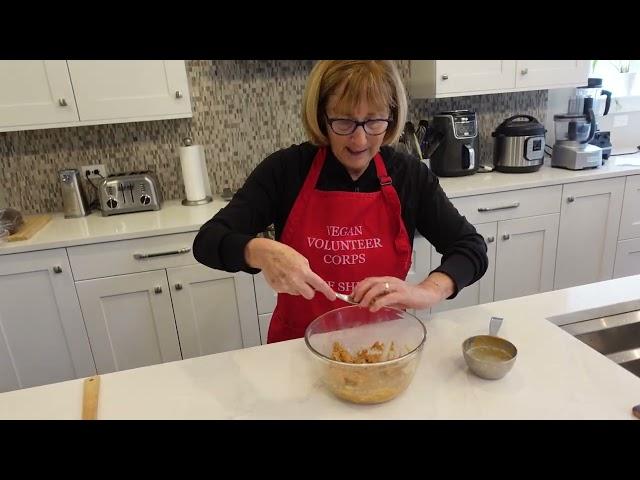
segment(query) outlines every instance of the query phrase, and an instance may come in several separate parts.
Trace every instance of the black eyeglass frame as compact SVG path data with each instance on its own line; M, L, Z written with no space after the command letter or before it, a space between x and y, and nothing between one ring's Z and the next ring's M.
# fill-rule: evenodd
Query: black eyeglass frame
M393 118L378 118L370 119L363 121L357 121L352 119L346 118L330 118L325 114L325 118L329 126L333 132L337 135L342 136L346 136L351 135L355 132L358 127L362 126L365 133L372 136L378 136L384 134L388 129L390 125L394 122ZM354 126L352 130L347 133L340 133L335 130L332 123L336 121L347 121L352 122ZM368 122L382 122L380 121L388 123L383 131L379 133L369 133L366 127Z

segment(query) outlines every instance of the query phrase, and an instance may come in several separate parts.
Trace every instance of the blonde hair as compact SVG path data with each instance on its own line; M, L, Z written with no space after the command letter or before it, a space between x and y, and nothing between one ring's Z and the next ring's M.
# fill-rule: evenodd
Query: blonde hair
M329 97L337 93L339 88L344 84L339 100L346 113L354 109L364 100L375 109L389 109L392 122L385 133L383 145L395 143L401 135L407 116L407 97L405 89L395 64L388 60L321 60L315 64L307 81L302 104L302 121L309 140L312 144L324 146L329 144L326 121L324 117Z

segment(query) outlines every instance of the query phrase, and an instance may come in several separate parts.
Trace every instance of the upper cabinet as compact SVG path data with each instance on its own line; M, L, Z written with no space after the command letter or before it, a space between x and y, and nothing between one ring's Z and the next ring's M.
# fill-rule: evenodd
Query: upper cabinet
M585 60L412 60L410 64L410 78L408 84L409 92L412 98L437 98L531 90L569 87L586 85L589 71L589 63Z
M80 119L84 121L123 119L140 120L148 117L161 118L180 118L192 115L189 97L188 83L184 61L104 61L67 61L74 89Z
M48 124L52 126L59 124L65 124L79 121L72 84L70 79L66 61L0 61L0 129L4 131L9 130L18 130L22 127L37 124Z
M155 120L192 117L192 111L185 62L178 60L125 61L115 60L87 60L47 61L31 60L27 61L0 61L0 131L9 131Z

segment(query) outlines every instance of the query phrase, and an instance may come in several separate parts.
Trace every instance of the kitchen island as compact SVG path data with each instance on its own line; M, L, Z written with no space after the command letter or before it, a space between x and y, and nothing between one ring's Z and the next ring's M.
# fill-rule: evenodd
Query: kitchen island
M426 320L427 340L415 377L406 391L392 401L377 405L353 405L333 397L315 377L310 356L302 339L228 352L102 375L97 419L634 419L631 408L640 402L640 379L562 330L558 324L640 309L640 274L577 287L439 313ZM0 394L0 419L79 419L81 415L83 379L69 381ZM514 343L519 353L513 369L504 379L493 381L480 379L469 372L462 357L461 344L469 336L486 333L492 315L505 317L499 335Z

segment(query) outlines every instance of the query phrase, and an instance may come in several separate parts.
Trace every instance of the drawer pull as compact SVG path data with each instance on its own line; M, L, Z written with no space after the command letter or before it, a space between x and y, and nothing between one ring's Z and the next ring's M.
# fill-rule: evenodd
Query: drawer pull
M486 241L487 243L491 243L495 241L495 237L494 236L491 236L487 237Z
M505 241L510 239L510 234L506 233L508 234L503 234L502 238L504 239L502 240L506 240Z
M478 212L485 212L499 210L507 209L516 208L519 206L519 202L515 202L513 203L508 205L495 207L480 207L478 208Z
M189 246L184 248L171 251L154 253L137 253L133 254L134 259L145 259L155 257L174 255L189 253L192 250Z
M575 197L571 196L567 197L567 202L570 203L574 202L575 201Z
M57 274L58 274L62 272L62 268L59 266L54 266L53 268L53 272Z
M163 293L162 292L162 288L161 286L157 286L154 288L154 292L157 294Z

